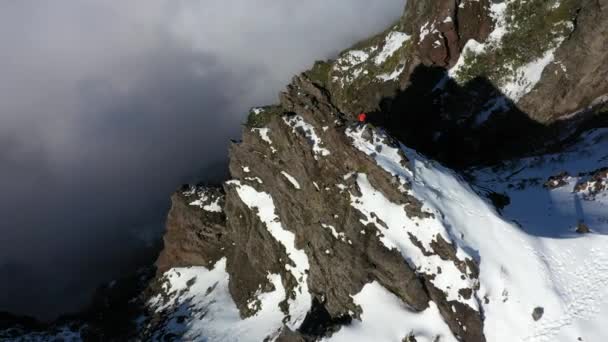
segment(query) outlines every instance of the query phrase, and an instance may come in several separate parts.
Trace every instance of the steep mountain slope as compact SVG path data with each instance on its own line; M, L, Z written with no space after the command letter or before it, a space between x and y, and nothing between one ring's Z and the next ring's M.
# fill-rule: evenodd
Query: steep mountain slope
M483 0L429 1L409 0L403 18L389 29L341 53L336 60L316 63L312 69L294 78L276 105L252 109L240 142L230 146L230 179L218 186L188 186L173 195L163 250L157 261L157 276L128 309L137 316L130 331L108 336L87 320L72 323L73 337L112 340L292 341L602 341L608 338L602 319L608 315L608 291L601 285L608 280L608 131L605 127L608 86L605 62L607 0L495 1ZM49 331L39 328L35 336L24 327L0 332L14 340L47 340L65 333L63 322ZM370 123L354 123L356 113L367 111Z
M165 334L185 334L186 340L204 336L213 340L262 340L266 337L297 338L301 335L312 338L307 326L351 322L326 340L398 340L413 335L420 342L442 336L442 340L487 341L566 341L580 337L594 342L607 333L601 323L608 309L606 290L599 285L607 280L606 237L608 230L606 178L605 170L594 170L608 161L608 130L600 130L586 135L567 152L511 162L500 167L472 171L476 181L472 187L456 173L390 140L380 131L366 127L345 127L330 121L316 123L310 101L299 119L274 118L266 132L273 146L288 146L287 150L274 152L255 130L245 133L244 142L233 148L231 166L235 180L227 183L225 215L236 220L225 229L239 237L226 245L231 251L211 268L176 268L165 274L164 292L150 302L166 320L153 328L157 338ZM483 194L489 189L507 194L511 202L500 214ZM550 177L568 171L560 187L552 186ZM317 311L323 312L323 322L307 312L313 301ZM582 236L574 231L584 222L593 233ZM297 153L305 161L281 160ZM308 129L293 131L293 120ZM338 327L326 328L313 333L335 331ZM296 139L289 145L281 139Z
M455 173L392 140L388 133L454 165L493 161L479 147L487 144L500 159L523 151L507 146L514 140L525 138L526 149L563 143L563 138L577 132L590 115L602 116L606 81L597 83L592 92L554 83L555 67L560 67L566 78L580 83L597 75L585 68L566 68L565 46L591 46L584 56L589 65L603 65L589 55L601 56L604 28L587 17L603 8L602 2L483 2L409 2L403 20L383 33L342 53L336 61L318 62L312 70L294 79L277 106L253 109L241 142L231 148L231 180L224 185L226 225L213 232L224 239L220 245L214 237L206 248L218 256L200 263L204 268L174 269L165 274L162 293L150 302L163 320L150 327L151 336L159 337L167 333L223 340L278 338L283 339L335 339L370 338L432 340L436 338L478 341L544 340L584 333L571 316L567 291L556 288L551 277L565 277L569 269L559 265L565 255L539 246L552 244L536 231L539 221L550 227L552 220L539 218L529 226L513 224L511 216L502 215ZM549 110L540 99L548 96L542 87L559 88L563 96L580 99L568 113ZM579 220L593 221L602 230L606 201L579 202ZM575 254L604 243L601 233L589 238L559 240ZM457 143L461 156L444 157L455 138L438 141L444 135L473 137L472 144ZM350 120L361 110L371 112L371 120L387 129L355 126ZM489 197L499 204L510 196L503 181ZM605 155L593 155L592 166L597 169L605 162ZM217 316L226 319L224 307L231 307L231 318L218 325ZM606 267L600 253L596 256L598 270ZM203 319L184 313L190 311L207 313ZM556 322L565 319L569 328L562 331ZM170 315L179 306L182 320ZM573 192L561 201L579 198ZM512 201L511 207L532 206ZM472 175L494 174L484 169ZM397 319L380 319L370 312ZM218 291L222 300L214 301L214 291ZM540 200L534 204L540 208L548 203ZM492 136L504 138L498 146ZM437 73L437 66L452 70ZM603 330L595 324L595 337ZM412 92L426 102L416 102ZM419 130L429 134L418 135L410 131ZM422 108L422 115L411 112ZM605 73L600 66L594 72ZM516 124L504 125L506 119Z

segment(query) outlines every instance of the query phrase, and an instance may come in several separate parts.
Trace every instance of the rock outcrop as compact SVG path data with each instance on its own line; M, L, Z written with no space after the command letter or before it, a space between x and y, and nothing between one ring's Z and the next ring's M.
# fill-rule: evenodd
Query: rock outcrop
M267 274L278 274L287 295L282 308L292 335L313 319L308 312L313 302L327 317L321 326L299 331L305 339L315 338L308 333L321 334L336 328L324 324L356 319L362 312L352 299L369 282L378 282L415 311L425 311L432 300L455 335L466 341L483 341L481 314L475 299L477 267L472 258L463 256L443 229L438 229L427 238L408 233L406 222L401 236L408 247L399 248L389 247L377 229L393 229L392 222L383 222L383 214L358 208L355 204L366 195L360 187L362 181L400 210L404 217L412 220L411 225L426 225L437 221L437 213L424 210L420 201L409 193L409 180L381 169L373 155L395 153L402 170L409 170L407 158L398 152L398 144L379 132L367 127L357 127L343 119L324 91L304 76L298 76L281 98L282 114L272 116L264 128L249 128L244 131L242 143L232 145L230 153L230 169L233 180L225 184L225 228L206 235L201 241L192 233L207 229L209 222L200 221L200 215L207 215L195 205L184 205L183 198L189 193L176 195L168 224L168 249L174 250L175 241L188 240L180 245L181 250L190 246L210 247L193 260L188 250L182 254L196 265L208 266L218 261L219 255L225 256L231 296L242 317L246 318L258 313L254 304L266 290L277 291ZM442 272L458 274L452 293L434 281ZM363 153L353 142L371 144L376 150L370 154ZM417 263L415 255L437 260L433 270L427 262ZM293 307L302 302L308 306L300 313ZM223 243L215 238L222 234ZM167 260L167 254L163 253L161 260ZM263 108L257 115L263 115ZM288 242L281 240L288 236Z
M593 91L570 85L588 81L591 67L602 75L599 59L578 68L566 66L574 61L563 52L587 49L584 59L603 54L603 25L592 25L603 13L601 3L568 1L493 2L483 1L409 1L403 19L385 31L344 51L335 61L317 62L313 68L294 79L275 106L252 109L241 141L230 149L230 180L224 184L225 202L220 215L225 221L203 221L180 193L169 217L167 246L195 266L214 267L214 271L201 270L206 278L227 277L208 288L204 297L213 297L215 292L229 293L241 322L254 322L267 314L268 298L276 295L282 315L258 336L286 340L312 340L339 333L342 325L361 319L366 314L356 298L373 284L383 287L414 312L433 312L448 326L450 335L461 341L485 341L483 305L489 305L491 295L480 293L479 260L453 231L441 208L435 208L411 187L416 181L416 171L401 147L386 131L403 142L455 166L497 161L563 140L565 132L575 131L592 111L601 112L605 78L592 74ZM163 293L150 301L159 315L176 309L170 301L195 300L196 271L176 270L166 273ZM206 299L189 307L214 317L220 310ZM354 114L367 111L371 121L386 130L354 124ZM222 340L223 334L203 318L197 322L213 338ZM150 329L159 337L176 332L167 321ZM562 91L560 101L545 101L551 88ZM569 184L570 178L554 184L550 178L548 190ZM172 263L165 254L159 263L164 271ZM179 331L192 324L191 317L184 316ZM196 257L182 248L206 249ZM187 280L180 272L191 274L186 287L174 285ZM441 335L440 328L435 332L418 338L434 338ZM532 132L535 137L517 142ZM571 83L559 86L565 76ZM187 265L178 259L173 267ZM402 338L417 338L405 332ZM194 236L193 231L209 232ZM567 124L556 123L567 117Z
M403 142L454 167L495 162L537 149L561 143L562 139L587 121L605 117L608 94L607 70L604 64L606 49L606 5L601 1L562 0L548 1L537 0L522 2L510 0L493 2L464 0L460 1L408 1L403 19L381 34L360 43L343 53L334 61L317 64L310 76L329 91L331 99L341 112L353 115L363 111L376 113L375 120ZM456 151L461 151L461 157L447 157ZM386 51L393 51L391 58L384 58Z
M172 196L172 205L167 220L164 238L164 247L156 263L158 274L162 275L167 270L174 267L195 266L204 266L209 267L215 264L224 254L222 249L230 246L232 241L225 235L226 219L222 209L224 205L224 194L221 188L191 186L183 189Z

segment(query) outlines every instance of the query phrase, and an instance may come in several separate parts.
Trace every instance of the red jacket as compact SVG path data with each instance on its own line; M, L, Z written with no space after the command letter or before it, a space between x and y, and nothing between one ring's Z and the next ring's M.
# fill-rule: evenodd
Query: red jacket
M360 113L358 116L358 121L361 122L365 122L366 120L367 115L364 113Z

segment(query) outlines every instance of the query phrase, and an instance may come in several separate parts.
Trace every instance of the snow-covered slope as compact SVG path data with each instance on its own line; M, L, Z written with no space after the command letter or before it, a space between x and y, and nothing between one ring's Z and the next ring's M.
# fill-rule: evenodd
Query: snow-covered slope
M503 327L504 334L512 335L514 331L520 331L521 339L535 341L572 341L581 337L583 341L608 341L608 330L605 325L608 314L608 292L605 286L608 282L608 192L606 187L608 159L608 129L600 129L585 134L578 143L563 152L509 162L497 169L481 169L474 172L481 189L489 189L507 194L512 202L501 211L505 221L515 229L509 233L509 240L499 240L500 249L495 249L495 258L508 262L504 269L505 289L508 301L495 309L486 310L488 319L494 319L497 327ZM512 322L518 325L505 324L507 317L517 317L514 313L506 317L502 307L514 306L510 302L529 310L534 306L544 307L544 316L537 322ZM590 229L590 233L585 234L585 228ZM482 275L484 267L482 252ZM521 280L513 282L519 275Z
M593 172L601 165L608 165L608 129L597 130L583 136L579 142L563 153L513 161L499 167L473 170L475 184L470 184L455 172L432 161L404 146L397 148L389 144L382 132L376 131L371 138L365 136L366 128L351 128L346 132L359 152L370 155L381 168L395 177L401 186L411 185L401 190L421 201L424 210L435 215L423 219L409 217L400 205L392 202L370 184L364 172L344 175L355 178L359 191L350 193L352 204L374 228L386 248L399 250L405 260L420 273L433 273L435 285L451 297L483 312L485 337L489 341L594 341L608 340L605 318L608 314L608 251L608 197L606 172ZM278 336L283 322L289 322L278 303L287 297L276 275L268 275L275 289L262 295L255 304L261 309L253 316L242 320L229 296L224 261L220 261L212 271L204 268L173 269L167 273L168 301L159 310L174 304L174 321L182 319L179 328L187 338L205 337L212 341L258 341L267 336L272 339ZM417 313L379 283L371 282L351 298L363 310L360 316L325 340L330 341L396 341L411 335L418 341L433 341L439 335L442 341L457 341L432 301L427 309ZM473 257L479 264L479 277L470 279L462 274L451 261L423 254L407 235L414 234L422 245L427 246L438 233L456 244L458 258ZM270 196L249 190L241 195L258 209L258 214L270 231L281 225L271 200L253 200L260 196ZM500 213L484 195L489 191L507 194L511 202ZM472 285L466 282L478 282L474 295L466 300L456 290ZM560 176L563 182L557 188L552 177L565 171L572 176ZM590 234L580 234L575 231L581 222L591 229ZM293 259L299 253L291 241L288 255ZM301 291L307 291L305 271L300 277ZM298 265L307 268L307 262L296 262L290 272L298 272Z

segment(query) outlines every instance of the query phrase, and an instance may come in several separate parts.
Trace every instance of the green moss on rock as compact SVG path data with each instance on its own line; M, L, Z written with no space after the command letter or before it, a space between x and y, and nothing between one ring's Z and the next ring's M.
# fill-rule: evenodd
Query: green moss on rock
M506 32L500 41L487 43L484 51L478 54L468 50L464 56L464 66L458 71L456 76L459 81L466 82L478 76L485 76L499 86L515 78L515 71L530 62L540 58L549 50L557 47L564 37L570 34L573 28L572 22L576 15L577 7L576 0L547 1L543 0L513 1L508 1L504 16Z
M316 61L313 67L309 70L304 73L308 78L316 84L324 88L328 88L330 73L332 65L331 61Z
M267 125L271 120L273 116L278 116L283 114L283 109L279 106L268 106L264 107L259 107L251 109L247 118L245 125L250 128L261 128Z
M376 59L383 49L388 35L394 32L401 32L398 26L393 26L380 34L356 44L350 49L344 51L334 63L330 71L330 87L333 101L345 112L371 111L375 109L382 98L393 95L399 85L400 76L390 80L384 80L381 76L391 75L400 70L405 70L413 50L413 42L411 38L407 40L382 63L376 65ZM360 63L349 63L349 57L351 53L367 54L368 58Z

